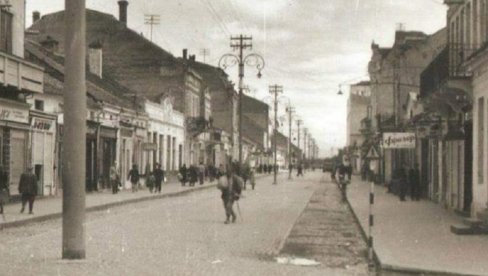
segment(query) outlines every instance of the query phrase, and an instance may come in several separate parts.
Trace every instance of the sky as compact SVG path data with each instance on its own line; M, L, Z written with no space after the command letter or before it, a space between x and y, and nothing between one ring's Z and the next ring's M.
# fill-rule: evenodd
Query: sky
M284 120L286 106L290 104L297 110L294 119L301 119L320 149L320 156L327 156L346 144L347 93L341 96L337 94L340 84L346 92L348 85L367 79L367 65L372 53L370 46L373 41L384 47L389 47L393 44L394 33L400 22L406 30L415 30L431 34L445 26L447 7L439 0L174 0L170 1L150 0L129 0L128 13L128 26L149 38L151 28L143 23L145 15L159 15L160 25L153 26L152 41L176 56L181 56L182 49L187 48L190 54L195 54L198 61L204 61L203 49L210 53L205 57L205 62L218 66L220 57L227 53L234 53L230 47L230 37L240 35L252 36L253 50L247 50L245 54L258 53L266 60L261 79L257 77L256 67L246 66L244 82L249 88L248 95L271 104L272 99L268 89L271 84L283 85L283 92L280 96L278 110L279 130L288 136L288 122ZM38 11L43 15L64 9L64 0L27 0L27 27L32 24L32 11ZM86 0L87 8L109 13L118 18L118 0ZM231 80L237 83L237 67L225 69ZM296 137L297 123L293 120L292 137Z

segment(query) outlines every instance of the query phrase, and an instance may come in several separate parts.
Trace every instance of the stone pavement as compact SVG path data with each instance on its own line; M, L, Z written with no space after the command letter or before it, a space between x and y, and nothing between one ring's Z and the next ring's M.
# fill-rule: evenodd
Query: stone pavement
M466 275L488 275L488 235L461 236L450 233L450 226L454 224L461 224L463 218L452 213L439 205L427 200L415 201L408 200L401 202L397 196L387 193L385 187L375 185L374 226L373 234L374 240L374 249L383 270L387 270L423 273ZM370 185L356 177L348 187L348 200L366 235L368 230L369 194Z
M183 186L178 182L173 182L163 183L161 194L152 193L152 195L146 187L134 193L129 190L125 190L121 191L117 194L112 194L111 190L104 190L99 192L87 193L86 198L86 208L87 212L101 210L119 205L128 204L148 200L180 195L197 190L205 189L216 186L216 180L212 183L206 181L204 185L197 184L193 187ZM11 203L4 206L5 222L0 215L0 230L5 228L16 227L31 223L38 222L50 219L59 218L62 216L62 197L60 196L42 198L38 197L35 202L32 215L28 214L28 203L24 213L20 214L21 202ZM272 174L264 175L259 173L256 178L272 176Z

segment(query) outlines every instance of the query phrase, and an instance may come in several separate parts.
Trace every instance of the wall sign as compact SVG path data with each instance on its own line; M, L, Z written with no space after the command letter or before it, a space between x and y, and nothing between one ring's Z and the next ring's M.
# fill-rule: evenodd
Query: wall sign
M409 149L415 148L416 137L415 133L411 132L399 132L397 133L383 133L382 143L381 143L383 148L388 149L398 149L402 148L406 149L411 148Z
M31 129L34 130L42 131L46 132L50 132L50 133L54 132L55 123L54 120L44 119L33 117L31 121Z
M11 106L7 106L2 104L0 104L0 120L17 122L21 123L25 123L28 124L29 122L29 113L28 109L24 109L16 108Z

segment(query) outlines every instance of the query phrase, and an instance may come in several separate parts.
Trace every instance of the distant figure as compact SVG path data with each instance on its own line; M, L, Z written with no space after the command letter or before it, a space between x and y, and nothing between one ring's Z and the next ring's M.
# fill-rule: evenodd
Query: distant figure
M117 162L116 162L111 166L109 174L111 187L112 187L112 192L113 194L117 194L119 190L120 178L117 167Z
M3 207L9 200L9 189L8 176L6 172L4 171L3 167L0 166L0 214L4 215L3 214L4 212Z
M154 172L148 172L150 173L146 174L146 185L151 193L156 192L155 185L156 187L156 180L154 174Z
M161 165L160 164L156 164L156 168L153 172L155 183L155 192L160 193L161 193L162 182L164 181L165 177L165 171L161 169Z
M140 178L140 175L136 164L133 164L132 169L129 171L127 179L130 180L132 188L132 192L136 192L138 189L139 182Z
M412 201L416 201L420 200L420 174L417 163L415 163L414 167L410 168L408 175L408 181L410 186L411 192L410 196Z
M399 168L398 168L396 176L399 189L399 195L400 201L405 201L405 198L407 190L408 181L407 176L406 169L405 167L401 167Z
M346 174L349 181L351 180L352 170L352 166L348 158L345 158L343 166L344 164Z
M26 172L21 175L19 183L19 192L21 195L22 205L20 213L23 213L27 202L29 202L29 214L33 214L33 207L36 195L37 195L37 178L32 172L32 168L33 167L29 166Z
M300 176L304 177L303 176L303 168L301 163L299 163L297 167L297 177Z
M198 166L198 176L199 184L202 185L204 184L205 172L205 167L202 160L201 162L200 160L200 164Z
M248 163L244 163L243 166L240 177L241 176L243 180L243 189L246 190L246 184L249 179L250 179L251 169L250 165Z
M198 179L198 173L197 169L195 165L190 165L189 170L188 168L189 174L189 186L194 186Z
M292 174L293 173L292 169L293 171L293 164L290 163L288 169L289 167L289 173Z
M187 181L187 172L188 174L186 164L182 164L184 165L179 169L179 179L183 187L184 185L185 187L185 185Z

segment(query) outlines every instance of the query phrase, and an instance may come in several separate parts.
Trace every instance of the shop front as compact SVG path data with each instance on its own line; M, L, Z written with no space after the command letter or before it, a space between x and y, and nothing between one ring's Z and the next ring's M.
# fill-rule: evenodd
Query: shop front
M38 194L46 196L56 194L55 175L56 175L55 158L56 116L31 111L30 115L31 117L31 144L30 146L32 150L31 163L34 170L33 171L38 180Z
M29 136L29 105L9 100L1 99L0 102L0 157L1 166L7 171L9 178L10 192L13 196L18 194L18 187L20 176L26 169L27 165L29 162L28 146Z

